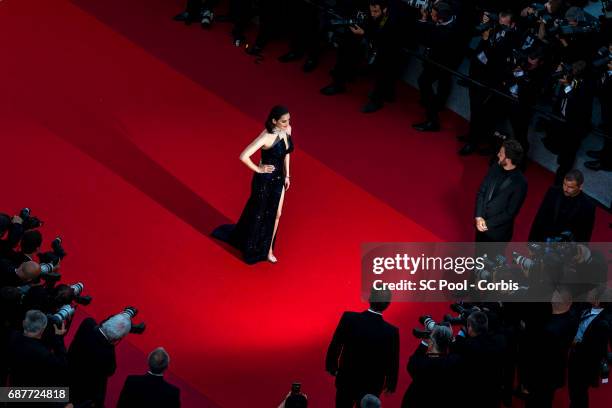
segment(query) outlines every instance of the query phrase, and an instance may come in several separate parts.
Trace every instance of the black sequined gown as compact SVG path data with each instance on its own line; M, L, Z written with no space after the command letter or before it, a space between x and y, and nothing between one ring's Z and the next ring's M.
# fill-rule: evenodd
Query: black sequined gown
M228 224L220 226L213 231L212 236L229 243L240 250L243 254L246 263L251 264L266 260L271 247L275 221L279 203L284 187L284 160L286 155L292 152L294 148L291 137L287 135L287 144L278 136L272 146L261 151L261 163L267 165L273 165L275 169L272 173L255 173L252 180L251 189L251 194L237 224Z

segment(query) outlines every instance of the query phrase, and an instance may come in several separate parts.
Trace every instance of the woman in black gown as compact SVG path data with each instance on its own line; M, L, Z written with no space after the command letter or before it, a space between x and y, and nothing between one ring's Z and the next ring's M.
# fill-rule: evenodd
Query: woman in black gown
M246 262L250 264L265 260L276 264L277 260L273 253L274 244L285 193L290 185L290 154L294 148L291 138L290 113L284 106L276 106L271 110L265 125L266 129L241 153L240 160L255 172L251 186L251 194L237 224L223 225L213 231L213 236L229 243L240 250L243 254ZM261 160L258 166L251 160L251 156L261 148Z

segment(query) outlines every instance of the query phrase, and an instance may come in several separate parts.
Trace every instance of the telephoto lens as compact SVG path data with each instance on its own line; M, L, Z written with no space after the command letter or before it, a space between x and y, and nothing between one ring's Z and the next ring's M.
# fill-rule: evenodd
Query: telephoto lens
M54 324L60 326L63 321L68 321L74 314L75 308L70 305L62 305L56 313L47 316L48 320Z

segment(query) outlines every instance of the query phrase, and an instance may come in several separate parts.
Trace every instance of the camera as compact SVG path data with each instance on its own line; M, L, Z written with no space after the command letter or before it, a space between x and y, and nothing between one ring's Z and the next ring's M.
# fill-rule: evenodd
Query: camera
M69 304L67 304L60 307L56 313L47 315L48 321L55 325L60 326L62 322L66 322L71 319L74 314L75 310L76 309Z
M601 47L597 52L592 64L595 69L606 68L608 63L612 60L612 52L609 47Z
M416 328L413 329L413 334L416 338L420 339L424 339L429 338L430 334L433 330L437 324L430 315L419 316L419 321L421 325L422 325L424 329L420 329Z
M507 259L502 255L497 255L494 257L490 257L486 254L482 256L482 261L484 265L484 268L474 270L474 276L476 281L484 280L487 281L491 281L494 277L497 272L501 270L505 270L507 267Z
M470 306L459 303L455 303L450 305L451 310L458 314L458 316L453 316L449 314L445 314L443 321L451 325L467 325L467 319L471 313L480 310L474 306Z
M31 215L31 209L26 207L21 209L19 216L23 221L23 229L28 230L35 229L40 227L44 224L40 219L36 217Z
M494 12L490 12L486 11L484 14L489 18L489 21L485 23L478 24L475 28L475 30L477 34L481 34L488 30L495 28L498 24L499 18L499 14Z
M60 261L66 256L66 252L64 250L62 246L62 241L60 237L56 237L51 244L52 250L44 253L39 253L38 256L40 262L41 272L41 278L48 280L59 280L60 274L54 272Z
M137 334L141 334L145 331L146 327L145 323L143 322L142 322L138 324L132 324L130 331L130 333ZM135 307L129 306L128 306L120 313L127 315L130 319L130 320L134 318L138 313L138 311Z
M424 10L431 11L433 5L433 1L429 0L403 0L404 3L410 7L418 9L422 9Z
M367 14L359 10L354 17L350 18L335 18L330 20L329 23L332 27L340 27L359 26L363 26L367 19Z

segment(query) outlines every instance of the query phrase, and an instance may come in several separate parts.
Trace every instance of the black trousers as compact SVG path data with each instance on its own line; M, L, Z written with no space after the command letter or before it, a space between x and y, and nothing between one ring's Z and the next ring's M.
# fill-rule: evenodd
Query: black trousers
M559 143L560 150L557 159L558 166L556 174L556 181L559 185L565 176L574 166L576 156L585 135L585 131L588 127L588 125L581 126L566 122L557 126L558 132L556 136L560 138Z
M374 62L370 67L375 77L375 83L374 88L369 97L375 101L381 102L385 99L392 98L395 92L395 84L400 74L401 61L400 59L401 55L399 51L396 53L390 50L378 53ZM350 80L356 76L359 64L364 60L365 52L365 47L360 38L349 32L343 38L337 51L336 63L332 71L333 82L338 85L343 86Z
M528 139L528 132L532 117L532 113L531 109L523 105L509 103L507 107L508 108L509 120L511 125L514 138L521 144L526 155L529 150L530 145Z
M568 364L568 386L570 401L570 408L588 408L589 404L589 381L587 380L588 376L584 372L582 358L573 351L570 354Z
M233 38L243 40L245 39L245 32L253 13L252 0L229 0L229 12L234 24L232 31Z
M438 123L438 113L443 110L451 90L452 82L452 78L451 74L430 64L425 63L421 74L418 79L421 100L426 112L426 120L431 122ZM434 91L433 86L437 81L437 91Z
M288 0L288 11L289 19L291 23L289 27L290 33L290 50L297 54L307 54L309 58L317 59L320 53L321 48L320 43L321 36L320 21L320 13L317 7L302 0Z

